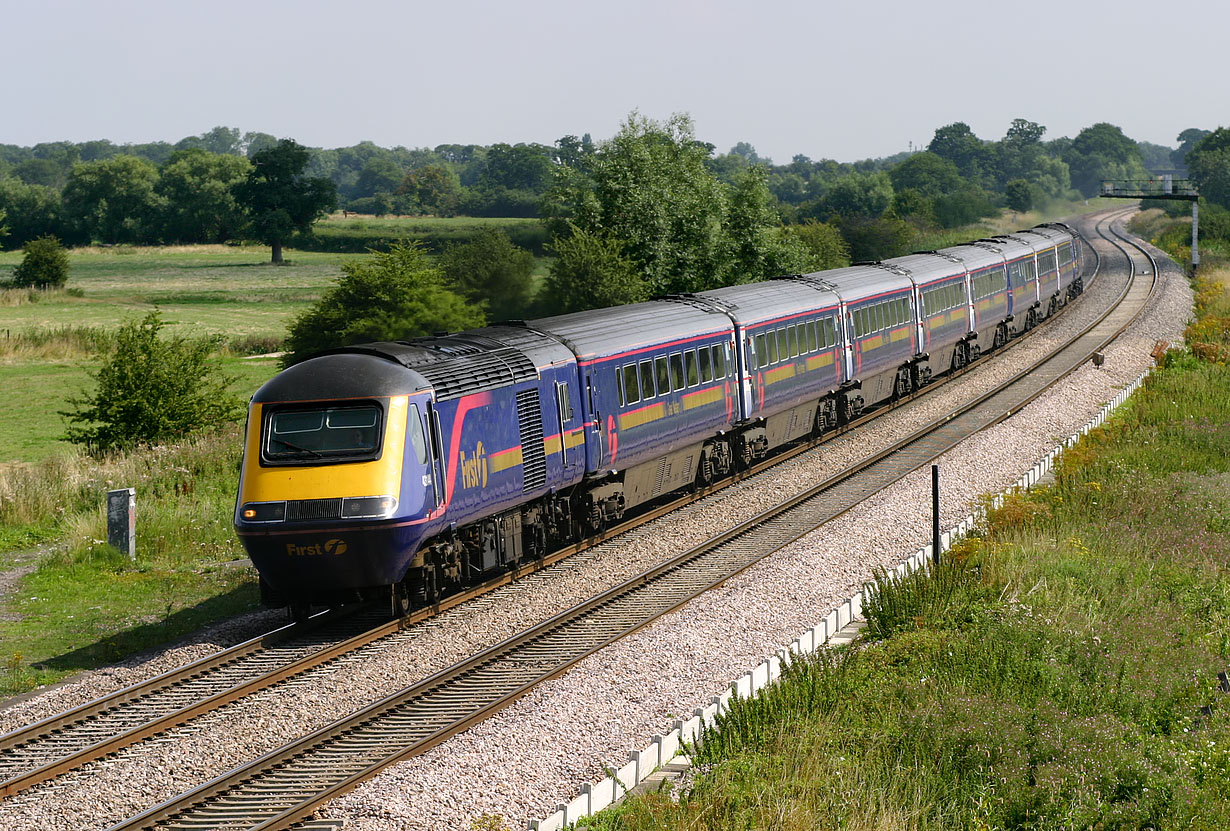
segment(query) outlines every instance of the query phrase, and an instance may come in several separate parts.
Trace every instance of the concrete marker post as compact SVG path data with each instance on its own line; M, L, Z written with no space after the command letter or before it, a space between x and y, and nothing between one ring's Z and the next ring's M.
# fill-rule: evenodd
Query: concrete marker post
M124 553L129 559L135 560L135 488L127 488L109 491L107 495L106 509L107 513L107 543Z

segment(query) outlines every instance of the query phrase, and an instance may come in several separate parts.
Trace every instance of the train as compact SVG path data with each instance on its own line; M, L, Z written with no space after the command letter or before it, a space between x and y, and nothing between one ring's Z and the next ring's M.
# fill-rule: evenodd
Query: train
M250 400L234 521L236 532L260 575L262 601L302 616L315 607L386 596L400 614L596 534L645 506L683 489L705 487L801 440L844 428L866 410L904 398L1026 333L1082 293L1082 238L1066 224L1050 223L1013 233L888 260L539 319L508 322L459 333L330 349L288 367L262 386Z

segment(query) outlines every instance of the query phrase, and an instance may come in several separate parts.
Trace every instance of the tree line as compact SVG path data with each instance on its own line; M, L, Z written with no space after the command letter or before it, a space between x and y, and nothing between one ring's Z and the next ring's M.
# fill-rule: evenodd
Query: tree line
M1095 195L1102 180L1146 177L1146 156L1154 169L1189 147L1196 128L1180 133L1178 151L1131 140L1111 124L1095 124L1071 139L1043 140L1046 127L1018 118L1000 140L983 140L961 122L939 128L926 151L846 164L797 155L787 164L775 164L743 141L721 155L712 144L690 139L705 170L726 186L737 187L749 175L762 177L774 210L785 223L836 222L857 258L910 232L902 223L955 228L1004 206L1024 209L1054 198ZM0 144L0 208L8 215L7 247L18 247L42 234L54 234L68 244L220 242L243 237L247 225L233 188L248 175L254 157L279 145L272 135L221 127L175 142L117 145L107 141L44 143L29 148ZM364 214L452 215L553 218L547 207L558 192L559 174L586 169L600 154L598 145L587 135L562 137L553 144L438 145L434 148L383 148L367 141L348 148L309 148L302 177L331 182L340 208Z

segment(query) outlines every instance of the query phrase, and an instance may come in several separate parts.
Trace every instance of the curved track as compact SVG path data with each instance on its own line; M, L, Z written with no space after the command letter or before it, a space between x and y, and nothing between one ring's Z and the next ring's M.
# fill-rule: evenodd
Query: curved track
M1052 355L981 398L824 483L651 570L332 725L128 821L114 828L282 828L308 816L318 805L352 789L386 765L424 751L516 700L539 682L559 674L580 659L679 606L852 507L888 483L926 463L966 437L1009 416L1108 343L1143 310L1156 283L1156 267L1146 252L1147 268L1141 268L1118 242L1111 242L1126 253L1134 271L1114 306L1085 332L1073 338Z

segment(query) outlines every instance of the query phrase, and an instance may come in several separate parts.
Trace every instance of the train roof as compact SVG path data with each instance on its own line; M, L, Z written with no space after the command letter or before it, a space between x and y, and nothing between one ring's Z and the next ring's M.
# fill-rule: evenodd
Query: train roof
M1053 243L1058 244L1068 241L1073 241L1076 236L1075 232L1067 225L1060 223L1047 223L1030 228L1027 233L1033 233L1045 237Z
M337 352L316 356L288 367L261 386L251 398L256 403L309 402L361 398L380 398L417 393L431 386L422 375L392 366L388 360L378 355L356 351L347 353Z
M824 287L834 292L846 303L854 303L890 292L905 290L913 288L913 282L904 269L895 266L890 262L860 264L849 267L797 276L797 280L811 282Z
M734 331L731 320L717 308L685 298L648 301L624 306L583 311L528 321L528 327L557 338L573 350L579 360L585 361L663 345L702 336Z
M833 291L817 283L800 281L789 278L779 278L767 281L726 287L699 292L694 296L705 302L710 302L725 310L741 325L752 325L808 311L816 311L837 305L840 299Z
M308 372L329 373L327 385L323 379L315 383L317 388L348 389L355 386L348 378L334 377L338 371L345 373L345 367L363 367L366 396L401 394L431 388L437 400L448 400L472 393L537 379L540 367L574 360L572 354L558 341L524 326L505 325L425 338L353 345L324 352L292 367L277 377L287 375L297 367L307 367ZM367 359L366 363L355 361L356 355Z
M965 277L966 265L962 258L940 252L930 251L928 252L917 252L888 260L887 263L904 269L917 284L924 285L946 278L957 276Z

